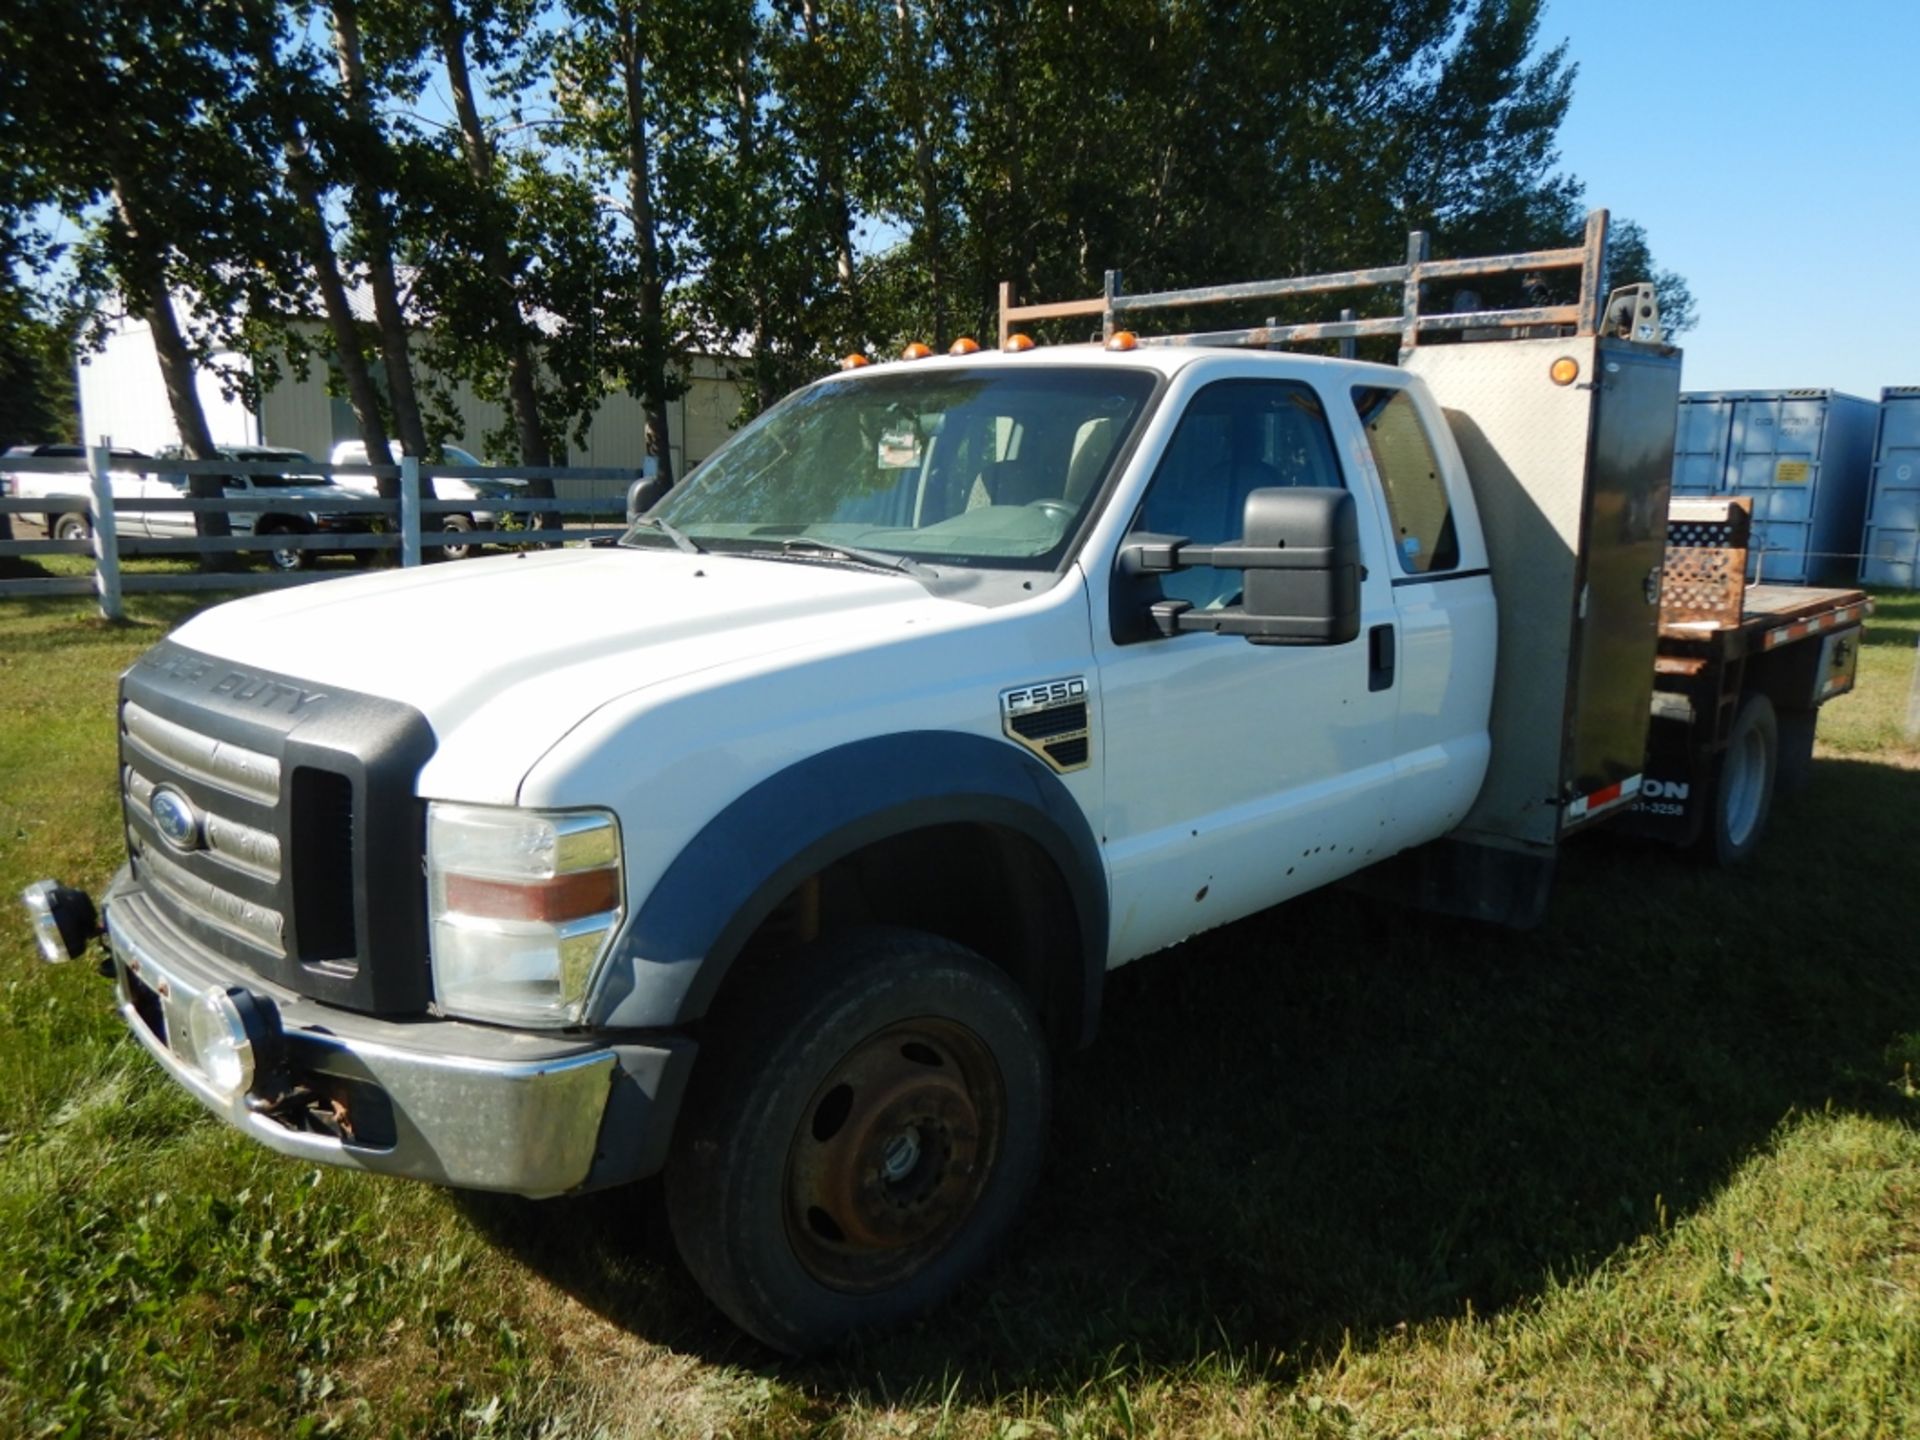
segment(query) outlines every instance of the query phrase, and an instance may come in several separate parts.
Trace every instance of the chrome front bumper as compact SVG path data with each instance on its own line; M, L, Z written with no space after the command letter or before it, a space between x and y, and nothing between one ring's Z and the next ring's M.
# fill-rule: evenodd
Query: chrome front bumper
M293 1157L453 1186L541 1197L637 1177L657 1168L693 1051L690 1044L670 1036L655 1044L611 1044L561 1035L540 1035L448 1020L385 1020L307 1001L198 946L123 877L103 902L120 1012L135 1036L171 1077L227 1122L271 1149ZM275 1115L260 1094L228 1097L210 1085L196 1064L186 1018L207 989L239 986L272 1002L280 1017L288 1076L344 1121L333 1134Z

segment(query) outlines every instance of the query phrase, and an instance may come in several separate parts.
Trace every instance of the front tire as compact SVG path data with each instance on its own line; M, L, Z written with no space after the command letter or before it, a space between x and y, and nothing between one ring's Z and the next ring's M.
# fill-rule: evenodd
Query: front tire
M451 534L470 534L475 527L471 516L459 512L443 516L442 531ZM450 561L467 559L477 553L479 547L471 543L450 543L439 548L442 558Z
M312 552L298 547L280 546L267 550L267 558L272 569L286 574L306 570L312 562ZM302 527L289 522L282 522L255 533L264 537L284 535L302 535L309 533Z
M935 936L907 930L875 929L848 933L773 963L747 980L735 1003L713 1016L665 1179L669 1220L682 1258L705 1292L739 1327L778 1350L798 1355L832 1343L854 1330L899 1322L942 1301L992 1253L1023 1206L1039 1171L1047 1136L1051 1081L1045 1037L1025 995L1007 974L972 952Z
M1759 845L1769 819L1780 752L1779 727L1773 706L1764 694L1752 694L1742 704L1731 729L1714 784L1712 805L1702 839L1703 856L1716 866L1730 866L1746 859Z
M51 538L64 541L89 541L92 536L92 527L87 514L75 512L53 517L48 527Z

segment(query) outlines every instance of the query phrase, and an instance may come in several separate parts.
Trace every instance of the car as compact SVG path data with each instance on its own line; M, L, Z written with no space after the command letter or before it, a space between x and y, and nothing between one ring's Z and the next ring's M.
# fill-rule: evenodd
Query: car
M473 508L439 515L439 528L446 532L467 532L508 527L533 528L534 514L498 503L524 497L527 481L515 477L488 476L475 478L435 477L433 486L436 499L466 502ZM378 483L369 475L342 474L340 470L369 464L365 443L350 439L336 444L331 455L337 485L363 493L375 493ZM485 462L458 445L442 444L442 463L464 467L483 467ZM468 558L479 550L478 544L450 543L438 548L443 558L453 560Z
M0 458L0 492L9 498L44 501L45 507L38 518L49 538L81 542L91 537L90 505L90 479L84 470L69 472L6 470L7 462L23 459L85 459L87 448L70 442L11 446ZM110 472L110 487L116 500L134 500L142 496L149 477L122 470ZM109 452L113 461L140 462L154 458L139 450L115 447Z
M261 445L217 446L218 458L249 464L282 464L290 467L285 474L238 474L223 478L222 489L229 496L262 495L276 503L266 510L237 512L230 517L234 533L259 535L370 534L380 516L377 512L340 512L330 508L316 509L303 503L312 500L328 501L357 493L303 467L318 466L311 456L298 449ZM195 534L194 516L187 511L131 512L121 526L124 532L159 538L181 537ZM290 572L309 568L315 552L296 546L281 546L264 552L273 568ZM185 497L187 476L160 472L148 477L148 498ZM184 451L162 450L159 459L185 459ZM366 557L371 551L358 551L357 556Z

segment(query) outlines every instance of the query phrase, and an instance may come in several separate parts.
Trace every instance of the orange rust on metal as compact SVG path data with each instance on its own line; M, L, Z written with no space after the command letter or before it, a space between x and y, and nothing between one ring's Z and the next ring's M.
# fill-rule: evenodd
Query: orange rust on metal
M1406 265L1395 265L1292 278L1201 287L1190 289L1114 296L1113 307L1116 313L1213 303L1256 300L1301 294L1324 293L1372 286L1404 284L1409 274Z
M1471 278L1536 270L1576 267L1585 264L1587 252L1583 246L1561 249L1526 252L1497 257L1430 260L1422 262L1422 278L1428 280Z
M1021 319L1046 319L1102 315L1106 303L1103 296L1085 300L1057 302L1009 307L1002 312L1005 320Z
M1609 226L1609 212L1601 208L1588 214L1585 231L1577 332L1584 337L1598 334L1602 302L1601 291Z
M1420 294L1423 268L1430 258L1430 237L1425 231L1415 231L1409 234L1407 256L1407 277L1402 294L1402 310L1401 359L1405 360L1409 351L1417 347L1421 320L1420 309Z
M1259 326L1248 329L1161 336L1138 336L1140 346L1184 345L1261 347L1292 342L1380 336L1397 336L1403 332L1397 319L1383 318L1358 321Z
M1751 520L1751 501L1743 497L1713 498L1681 497L1670 501L1667 542L1660 580L1660 633L1675 638L1697 637L1703 629L1738 628L1744 613L1746 563Z

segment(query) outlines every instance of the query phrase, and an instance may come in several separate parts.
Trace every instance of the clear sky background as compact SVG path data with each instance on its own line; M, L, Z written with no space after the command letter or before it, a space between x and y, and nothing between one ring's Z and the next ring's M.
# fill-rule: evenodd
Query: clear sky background
M1920 0L1829 0L1812 4L1764 0L1549 0L1540 31L1543 46L1566 40L1579 69L1571 111L1561 133L1563 166L1585 182L1588 202L1642 222L1658 264L1685 275L1698 304L1700 324L1678 340L1686 352L1683 386L1694 390L1828 386L1876 399L1885 384L1920 384Z

